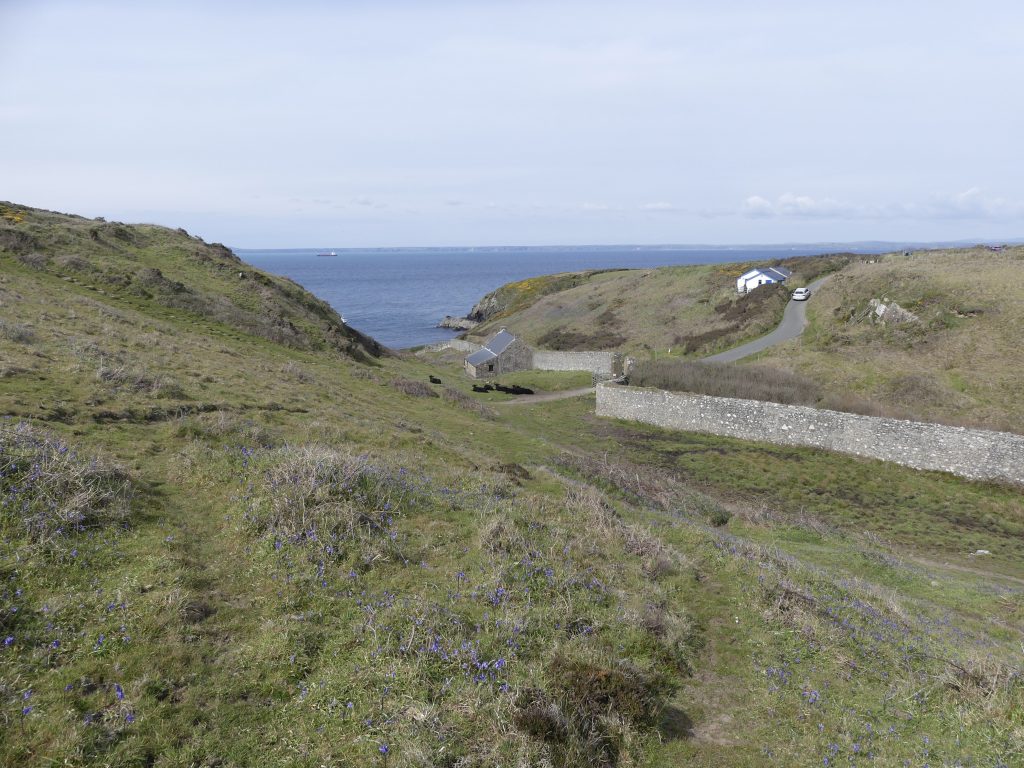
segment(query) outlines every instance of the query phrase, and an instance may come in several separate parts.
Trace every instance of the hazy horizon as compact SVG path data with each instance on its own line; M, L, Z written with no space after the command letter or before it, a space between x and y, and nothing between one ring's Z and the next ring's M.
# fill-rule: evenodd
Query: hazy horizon
M0 197L42 208L176 227L240 248L284 248L306 243L358 248L565 244L719 244L998 241L1024 236L1024 194L1018 185L1024 110L1012 97L1024 67L1017 31L1024 27L1024 6L1003 0L975 3L868 0L851 6L787 0L767 5L741 0L712 5L643 0L626 5L606 2L318 1L201 4L195 0L134 4L118 0L0 0L0 64L6 74L0 124L8 149L0 159Z

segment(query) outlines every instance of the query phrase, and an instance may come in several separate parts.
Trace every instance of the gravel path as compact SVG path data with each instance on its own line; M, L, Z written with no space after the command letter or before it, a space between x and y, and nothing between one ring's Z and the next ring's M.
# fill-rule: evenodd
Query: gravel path
M490 403L488 404L494 406L515 405L525 405L558 400L581 396L595 393L595 387L591 386L577 389L553 392L547 392L531 395L522 395L513 400L500 401Z

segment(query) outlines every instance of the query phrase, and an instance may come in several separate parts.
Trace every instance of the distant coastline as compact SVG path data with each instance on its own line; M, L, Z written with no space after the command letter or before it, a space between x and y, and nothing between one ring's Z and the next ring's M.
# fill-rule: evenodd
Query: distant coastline
M856 241L848 242L830 241L798 243L706 244L628 244L550 245L488 245L466 246L409 246L341 247L250 248L234 247L234 251L240 255L254 253L316 251L321 252L334 252L339 255L351 253L472 253L560 252L679 251L717 251L722 252L771 251L786 252L795 251L819 253L848 251L855 252L886 252L904 249L930 249L960 247L975 245L1024 244L1024 237L1002 239L984 238L967 238L950 241Z

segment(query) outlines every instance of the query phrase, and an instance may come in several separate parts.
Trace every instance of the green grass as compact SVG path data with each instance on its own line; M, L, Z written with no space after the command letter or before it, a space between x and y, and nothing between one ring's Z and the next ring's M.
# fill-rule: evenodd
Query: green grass
M1024 697L1019 678L1024 605L1020 491L824 453L674 433L595 418L592 396L483 411L456 397L418 397L393 384L401 378L474 397L456 364L364 356L368 346L295 344L142 294L65 280L53 263L95 223L20 210L42 258L0 251L0 320L22 328L0 335L0 516L0 631L12 640L0 649L0 763L7 765L602 765L793 765L877 763L1013 765L1024 757ZM208 284L175 233L129 228L103 256L84 249L78 273L127 271L161 253L161 272L193 289L232 296L233 284ZM577 374L524 373L515 383L550 391L579 385ZM281 293L281 312L303 317L310 298ZM990 558L966 558L974 547L993 550Z

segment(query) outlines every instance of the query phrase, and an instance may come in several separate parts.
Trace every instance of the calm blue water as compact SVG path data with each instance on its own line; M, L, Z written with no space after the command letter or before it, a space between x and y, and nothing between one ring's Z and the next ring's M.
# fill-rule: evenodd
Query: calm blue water
M406 348L454 337L454 332L434 327L445 315L464 316L483 295L508 282L550 273L606 268L636 268L780 258L839 250L825 246L752 249L580 248L337 250L337 257L317 257L318 249L268 250L236 249L239 257L260 269L289 277L332 305L352 326L392 348ZM893 249L890 245L874 250L869 247L856 249L866 253Z

